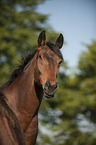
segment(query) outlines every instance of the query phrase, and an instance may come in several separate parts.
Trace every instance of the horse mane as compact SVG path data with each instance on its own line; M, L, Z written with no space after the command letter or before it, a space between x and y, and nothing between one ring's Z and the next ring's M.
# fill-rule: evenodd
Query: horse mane
M27 52L25 55L25 56L22 57L20 63L17 67L12 73L8 81L4 84L3 84L1 88L8 86L21 74L24 68L33 58L37 51L37 49L35 49L31 52Z
M0 124L3 126L0 126L1 127L4 129L8 129L6 128L9 126L11 132L10 136L13 136L15 142L16 140L18 143L18 145L25 145L25 141L22 129L20 123L15 114L10 108L7 103L7 100L5 96L0 92ZM4 140L4 143L5 141L7 145L8 142L6 141L8 141L6 137L5 139L3 136L3 129L2 131L2 136L3 138L0 138L1 140L0 139L0 144L2 144L4 138ZM2 121L3 119L3 124L1 123ZM6 124L8 124L8 125L7 127ZM1 136L1 132L0 134Z

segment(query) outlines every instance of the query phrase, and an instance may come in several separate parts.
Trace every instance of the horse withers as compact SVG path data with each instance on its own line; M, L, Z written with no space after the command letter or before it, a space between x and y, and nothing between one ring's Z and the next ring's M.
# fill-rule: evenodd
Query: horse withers
M35 145L36 140L38 131L38 112L42 99L43 95L49 98L53 97L58 87L57 81L56 78L58 75L59 71L59 67L63 59L60 49L62 47L63 43L63 36L61 33L57 39L55 44L51 42L46 42L46 39L45 30L40 33L40 34L38 38L38 49L35 49L34 52L30 53L24 58L22 62L17 69L14 70L9 80L2 86L0 91L6 96L8 105L14 112L21 123L21 124L27 145Z

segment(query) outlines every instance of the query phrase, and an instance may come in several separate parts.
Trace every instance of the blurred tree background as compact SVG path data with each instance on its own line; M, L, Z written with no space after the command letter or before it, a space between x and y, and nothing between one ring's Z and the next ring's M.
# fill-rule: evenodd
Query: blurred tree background
M92 41L92 45L85 45L88 49L87 52L82 52L82 53L79 59L78 66L78 71L73 77L67 74L68 69L67 63L62 64L60 74L58 78L59 85L59 89L56 94L55 98L47 100L45 97L40 108L39 117L39 132L37 144L40 145L96 145L96 41ZM38 34L42 29L46 29L49 32L47 36L47 40L55 40L57 36L57 33L53 31L53 30L48 24L48 15L41 14L37 12L38 5L44 2L46 0L14 0L16 1L10 0L11 1L5 0L1 0L0 3L0 83L4 82L8 79L9 75L14 69L18 63L18 61L22 55L29 50L30 51L37 47L37 40Z

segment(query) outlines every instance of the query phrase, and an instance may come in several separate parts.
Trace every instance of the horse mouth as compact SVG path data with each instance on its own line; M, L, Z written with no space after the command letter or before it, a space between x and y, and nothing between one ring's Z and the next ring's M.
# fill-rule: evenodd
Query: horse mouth
M53 98L54 97L54 93L49 93L44 91L44 96L48 98Z
M58 88L58 84L57 83L53 85L52 86L48 80L43 87L44 95L45 97L49 98L53 98L55 93Z

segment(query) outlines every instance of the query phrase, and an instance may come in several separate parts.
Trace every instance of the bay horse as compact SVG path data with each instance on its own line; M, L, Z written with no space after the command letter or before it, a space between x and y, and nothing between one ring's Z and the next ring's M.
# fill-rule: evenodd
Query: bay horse
M55 44L51 42L46 42L46 37L45 30L44 30L39 34L38 41L38 48L33 51L35 52L30 53L24 58L22 62L18 67L18 68L14 70L9 80L1 87L0 92L6 96L8 105L14 112L21 123L21 124L26 142L27 145L35 145L38 132L38 112L42 99L43 95L47 97L48 98L54 97L54 95L58 87L57 81L56 78L58 75L59 71L59 67L63 59L60 49L62 47L64 39L62 34L61 33L57 39Z

